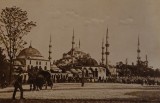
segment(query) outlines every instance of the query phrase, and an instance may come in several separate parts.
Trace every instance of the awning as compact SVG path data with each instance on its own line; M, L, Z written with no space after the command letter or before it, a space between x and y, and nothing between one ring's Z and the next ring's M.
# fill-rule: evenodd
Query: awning
M79 73L81 73L83 72L79 69L77 69L78 74Z
M86 74L86 71L88 71L88 73L92 73L92 71L91 70L86 70L85 72Z
M53 68L52 66L51 70L57 72L61 72L63 71L59 68L57 67Z
M66 71L66 73L71 74L71 72L70 71Z
M71 69L71 72L77 74L78 73L76 69Z

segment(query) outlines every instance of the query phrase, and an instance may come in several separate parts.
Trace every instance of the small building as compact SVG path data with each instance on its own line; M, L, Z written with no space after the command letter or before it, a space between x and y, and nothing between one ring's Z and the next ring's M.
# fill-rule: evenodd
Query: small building
M33 69L39 69L46 70L50 70L50 60L44 58L38 50L34 48L30 45L29 47L24 49L21 51L20 52L14 61L14 65L15 71L20 65L25 72L24 75L25 73L24 78L25 80L29 80L28 79L27 71L32 68Z
M108 69L110 73L111 76L118 76L117 68L113 65L109 65L108 68L110 69Z
M99 66L86 67L88 66L84 67L81 68L84 70L85 76L87 78L91 78L95 80L93 81L99 81L107 79L106 78L106 68Z

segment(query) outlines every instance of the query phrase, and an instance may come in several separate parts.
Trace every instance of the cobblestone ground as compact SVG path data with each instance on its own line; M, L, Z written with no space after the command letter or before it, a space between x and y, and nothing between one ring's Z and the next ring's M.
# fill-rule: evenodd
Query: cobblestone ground
M103 83L85 83L84 88L83 86L82 88L80 83L55 83L53 88L51 89L50 90L49 86L47 90L33 91L29 91L29 85L24 85L23 88L25 89L24 93L24 97L27 99L90 99L94 100L95 99L99 100L110 99L132 99L130 100L139 99L147 99L151 97L155 100L155 99L157 100L158 99L160 95L157 94L160 94L160 87L158 86L143 86L136 84L121 84ZM12 96L13 91L13 87L8 87L4 89L0 89L0 99L10 99ZM18 99L20 94L21 93L17 92L17 96L16 98ZM152 93L151 95L147 95L145 94L149 94Z

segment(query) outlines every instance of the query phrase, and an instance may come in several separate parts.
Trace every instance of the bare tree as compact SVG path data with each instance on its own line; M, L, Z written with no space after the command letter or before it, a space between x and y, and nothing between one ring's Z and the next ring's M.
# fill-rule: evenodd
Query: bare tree
M2 9L0 20L0 38L1 42L4 46L9 58L10 66L10 82L11 80L11 76L13 65L14 59L15 59L18 52L19 51L23 48L26 43L22 38L26 35L31 31L32 27L36 26L36 23L32 21L28 21L28 19L27 12L22 10L21 8L17 7L13 6L15 7L7 7L4 9Z

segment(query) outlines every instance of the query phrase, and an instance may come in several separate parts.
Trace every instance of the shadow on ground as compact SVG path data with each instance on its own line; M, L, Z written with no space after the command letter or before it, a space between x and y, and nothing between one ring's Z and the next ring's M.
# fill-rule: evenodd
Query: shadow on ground
M159 101L159 103L160 103L160 91L137 91L133 92L125 93L125 95L128 95L135 96L142 99L155 101Z
M156 100L150 100L134 99L104 99L102 100L103 99L98 100L100 99L53 99L55 100L51 99L33 99L17 100L6 99L2 99L1 98L0 103L160 103L160 101Z
M13 93L13 92L12 88L11 90L4 91L0 91L0 93ZM31 91L28 89L23 89L23 91ZM19 91L18 89L17 91Z

